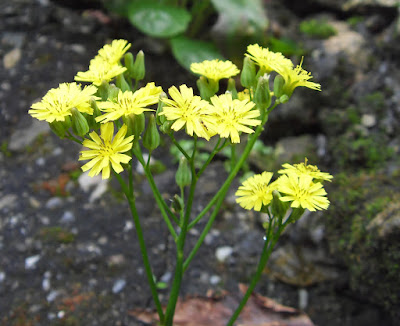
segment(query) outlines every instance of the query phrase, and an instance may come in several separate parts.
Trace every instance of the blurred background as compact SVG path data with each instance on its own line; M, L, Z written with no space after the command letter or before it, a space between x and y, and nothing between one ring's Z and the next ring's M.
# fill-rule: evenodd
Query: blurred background
M72 82L76 72L87 70L90 60L105 43L122 37L132 43L131 52L144 51L146 63L146 82L153 81L164 89L184 83L195 88L196 77L187 69L190 62L213 58L228 58L240 67L247 45L256 43L285 55L304 67L322 87L322 92L297 88L289 102L272 112L266 129L251 156L249 168L254 171L276 171L283 162L300 163L307 157L310 163L334 175L333 183L326 185L331 205L328 211L308 214L286 231L273 254L257 291L281 303L304 311L317 326L397 325L400 314L400 164L400 5L398 0L317 0L291 1L266 0L162 1L116 0L13 0L0 2L0 325L141 325L132 312L135 307L152 307L128 208L116 184L82 174L77 160L80 147L70 142L59 140L44 123L33 120L27 113L32 103L62 82ZM235 204L233 186L219 218L188 274L182 295L204 295L207 289L237 292L237 284L248 282L262 247L262 217L243 210ZM140 198L138 208L144 218L144 228L153 259L155 276L162 287L168 288L173 271L172 244L153 204L150 190L138 170L136 176ZM174 174L166 145L158 154L156 179L166 197L173 196ZM218 188L225 173L222 156L200 182L199 209ZM204 224L200 223L199 230L193 229L190 241L194 242Z

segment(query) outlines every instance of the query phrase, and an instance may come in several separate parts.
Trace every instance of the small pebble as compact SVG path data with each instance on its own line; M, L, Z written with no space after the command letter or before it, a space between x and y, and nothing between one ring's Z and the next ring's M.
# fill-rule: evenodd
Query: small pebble
M40 260L41 256L39 255L34 255L36 256L32 256L25 259L25 269L30 270L35 268L38 261Z
M6 276L5 272L1 271L0 274L0 283L1 283L5 280Z
M53 209L58 208L63 205L63 200L61 198L57 197L52 197L46 202L45 207L45 208L49 209Z
M60 220L60 223L67 224L71 223L75 221L75 215L70 211L65 211L62 216Z
M221 281L221 277L217 275L212 275L210 278L210 284L215 285L219 284Z
M215 255L218 261L220 262L224 262L231 256L233 252L233 248L229 246L224 246L216 249Z
M300 310L304 310L308 305L308 291L304 289L299 289L298 292L298 301L299 308Z
M115 294L116 294L122 291L123 289L126 285L126 281L123 279L118 279L118 280L114 282L114 284L112 288L112 292Z
M46 299L48 302L52 302L53 301L58 297L59 293L59 291L55 290L51 291L47 296Z

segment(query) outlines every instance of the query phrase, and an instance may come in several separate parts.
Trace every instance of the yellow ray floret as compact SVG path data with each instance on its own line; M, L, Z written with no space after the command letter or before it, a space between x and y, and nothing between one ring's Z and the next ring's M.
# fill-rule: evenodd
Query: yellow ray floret
M119 173L123 171L121 163L125 164L132 160L130 156L123 154L131 149L132 145L133 136L125 137L127 130L127 126L123 125L113 139L114 131L114 124L111 122L100 125L100 136L94 131L89 134L89 135L92 140L86 139L83 141L83 145L89 149L87 150L81 150L79 160L91 160L81 167L84 172L91 169L88 175L92 177L102 172L102 178L106 179L110 177L110 164L115 172Z
M98 54L103 60L108 62L109 64L114 65L118 63L126 52L131 46L131 45L128 41L121 39L117 40L113 40L111 44L106 44L103 48L98 51Z
M221 79L228 78L235 76L240 72L236 65L231 62L230 60L222 61L218 59L213 60L206 60L202 62L198 63L192 63L190 67L191 71L212 80L217 81Z
M117 76L125 72L127 68L120 65L118 63L112 64L105 60L100 56L96 56L95 58L90 61L89 70L84 72L78 72L74 79L77 81L90 82L99 87L103 81L108 82Z
M260 211L262 207L267 205L273 200L272 191L275 190L275 183L270 183L273 174L269 172L263 172L262 174L258 174L253 176L249 178L240 186L235 194L237 198L236 201L242 207L249 210L253 209L257 211Z
M257 44L247 46L247 53L245 55L255 62L262 69L263 73L270 73L271 71L275 71L280 70L285 67L285 68L292 69L293 65L292 61L283 56L283 54L279 52L273 52L266 48L264 48Z
M279 170L278 173L283 174L296 173L294 174L301 175L303 174L311 176L314 179L319 180L330 181L334 177L328 173L320 171L317 166L307 164L307 160L306 158L304 163L303 163L291 165L287 163L283 164L284 169Z
M165 104L160 115L165 115L166 119L170 121L174 121L171 127L173 130L177 131L185 127L187 133L191 136L195 134L200 137L204 138L208 140L215 134L214 129L213 120L210 114L210 104L199 96L195 96L193 93L193 89L188 87L185 85L180 85L179 90L173 85L169 90L169 94L172 99L163 98L162 100Z
M300 174L291 173L281 176L277 181L277 190L282 194L281 201L287 202L291 202L291 207L296 208L300 207L312 211L326 209L328 208L330 203L326 195L327 194L323 187L322 183L318 182L313 182L313 177L305 174Z
M40 102L32 104L31 108L28 112L31 116L40 120L44 120L50 123L57 121L65 121L65 118L72 115L71 110L73 108L77 108L80 112L85 113L92 114L93 112L89 102L91 98L98 99L94 95L97 91L96 87L91 85L87 86L82 89L80 84L72 83L61 83L58 88L50 89Z
M217 128L216 132L223 138L230 138L232 143L240 143L240 132L250 133L254 133L254 130L248 127L253 127L258 125L262 122L256 117L260 117L260 113L258 109L253 109L256 103L245 100L234 99L233 101L231 94L227 93L219 96L214 96L210 99L213 106L213 116L215 124Z
M281 75L285 82L281 93L288 95L290 97L296 87L300 87L301 86L309 88L315 90L321 91L321 85L317 83L308 81L313 78L310 72L308 72L302 68L302 62L294 68L284 67L278 67L276 71L278 73Z
M98 102L98 108L106 113L96 118L96 122L108 122L117 120L123 116L128 116L132 114L138 115L146 111L152 111L148 107L158 102L160 94L162 93L162 88L157 86L152 82L141 88L135 92L129 91L124 92L120 90L117 97L114 101L109 100L104 102Z

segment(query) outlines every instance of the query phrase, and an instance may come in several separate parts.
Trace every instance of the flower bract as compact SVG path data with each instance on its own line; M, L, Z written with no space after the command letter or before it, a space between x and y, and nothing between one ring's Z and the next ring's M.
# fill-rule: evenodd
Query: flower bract
M110 164L115 172L119 173L123 171L121 163L125 164L132 160L130 156L123 154L131 149L132 145L133 136L125 137L127 130L126 124L122 126L114 138L114 124L111 122L100 125L100 136L94 131L89 134L91 140L86 138L83 142L83 146L87 147L89 150L81 150L79 160L91 160L81 167L84 172L90 169L89 176L92 177L102 172L102 178L105 179L110 177Z
M209 140L212 135L215 134L213 124L213 120L210 114L210 104L199 96L195 96L193 93L193 89L188 87L185 85L180 85L179 90L173 85L169 90L169 94L172 99L165 98L161 100L164 102L163 111L158 114L165 115L166 119L170 121L174 121L171 127L173 130L177 131L185 127L187 134L191 135L195 134L198 136Z
M239 205L248 210L253 209L257 211L260 211L262 207L267 205L271 202L273 197L272 192L275 188L274 183L269 184L273 174L269 172L263 172L262 174L258 174L251 177L244 181L242 185L238 189L235 194L238 198L237 197L236 201Z
M273 52L266 48L264 48L257 44L253 44L248 46L246 56L252 59L261 68L263 73L269 73L272 71L277 71L283 69L281 68L285 68L292 69L293 65L292 61L283 56L283 54L279 52Z
M239 100L237 99L233 100L231 94L227 93L219 96L214 96L210 99L213 106L213 115L217 128L216 132L223 138L230 138L232 143L240 143L240 132L250 133L254 133L253 129L249 128L249 126L253 127L258 125L262 122L256 117L260 117L260 113L258 109L253 109L256 103L245 100Z
M230 60L222 61L218 59L212 60L206 60L202 62L198 63L192 63L190 67L191 71L207 78L215 81L219 81L220 79L229 78L235 76L240 72L236 65L231 62Z
M313 183L313 179L310 175L302 174L298 175L294 173L289 173L278 178L277 183L277 190L282 194L281 201L287 202L291 202L291 207L296 208L300 207L312 211L326 209L328 208L330 203L326 195L327 194L323 187L322 183L318 182Z
M97 104L101 111L105 112L104 114L96 118L96 122L108 122L117 120L123 116L127 116L131 114L138 115L146 111L152 111L146 107L157 103L160 95L162 91L162 87L156 87L154 83L150 83L135 92L129 91L122 92L124 91L119 90L117 98L113 100L104 101Z
M93 112L89 102L92 97L98 99L93 95L97 92L97 88L93 85L87 86L82 89L80 85L75 83L61 83L58 88L50 89L40 102L32 104L31 108L28 112L31 116L40 120L44 120L50 123L57 121L65 121L66 117L72 115L71 109L75 108L84 113L92 114Z

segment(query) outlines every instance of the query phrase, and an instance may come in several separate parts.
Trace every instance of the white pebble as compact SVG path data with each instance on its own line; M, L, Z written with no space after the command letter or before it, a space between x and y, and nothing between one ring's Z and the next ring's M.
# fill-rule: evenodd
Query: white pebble
M218 261L220 262L224 262L231 256L233 252L233 248L229 246L224 246L216 249L215 255Z
M120 279L116 281L113 286L112 291L115 294L120 292L126 285L126 281L124 279Z
M34 255L36 256L32 256L25 259L25 269L30 270L28 269L33 269L35 268L37 263L40 259L41 258L40 255Z

